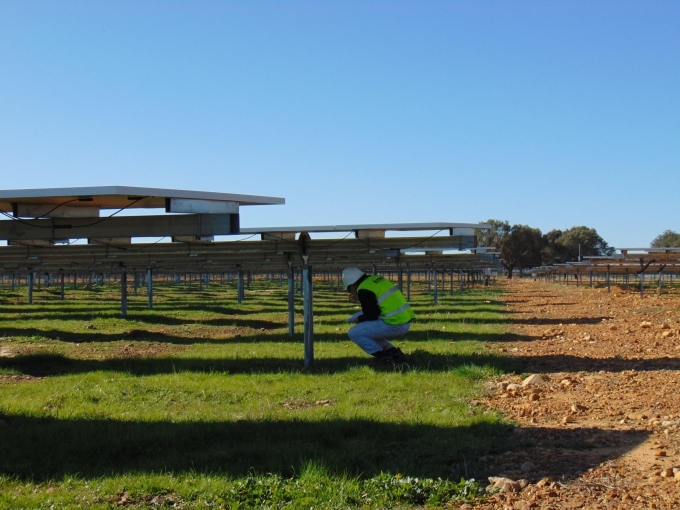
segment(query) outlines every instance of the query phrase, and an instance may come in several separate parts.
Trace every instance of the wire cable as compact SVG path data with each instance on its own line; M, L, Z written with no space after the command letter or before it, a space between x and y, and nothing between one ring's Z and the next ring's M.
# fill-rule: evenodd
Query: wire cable
M132 252L140 252L145 250L159 243L169 236L165 236L152 243L146 244L140 248L134 249L125 247L125 246L108 243L100 240L96 240L95 244L99 244L107 246L121 251Z
M124 210L130 207L136 203L149 197L142 197L133 201L129 204L123 207L114 213L108 216L89 224L83 225L71 226L67 228L82 228L93 226L98 224L118 214ZM1 214L12 220L32 227L39 228L53 229L55 225L36 225L24 220L15 217L4 211L0 211ZM66 228L65 226L58 226L56 227ZM56 207L58 207L68 202L63 203Z
M424 243L435 236L443 231L445 229L440 229L432 235L413 245L408 247L400 248L400 252L402 250L408 250L416 247ZM376 250L380 250L384 251L388 249L385 249L377 248L372 246L361 238L358 238L360 241L371 249Z
M90 227L101 223L113 217L140 201L150 197L145 196L137 199L133 201L129 204L119 209L119 210L112 214L99 220L89 224L83 225L72 226L71 228L81 228Z
M58 208L69 203L77 201L81 201L77 197L76 199L72 199L67 201L60 204L59 204L47 212L41 215L34 218L35 219L37 219L45 217L49 214L56 210Z
M60 207L69 203L81 200L77 198L75 199L71 199L67 201L63 202L59 204L40 216L33 217L37 220L46 216L54 211ZM19 221L21 223L26 224L30 226L42 228L52 228L48 226L34 225L15 217L4 211L0 211L3 215L15 221Z
M11 220L16 221L22 224L33 227L37 228L41 228L52 229L53 227L54 226L42 225L35 225L19 218L17 218L4 211L0 211L1 214L5 216Z
M251 235L250 236L243 239L240 239L232 242L239 242L246 241L259 234L256 233Z
M299 246L297 242L295 241L291 241L282 237L277 236L271 233L265 232L260 232L262 233L258 233L254 234L248 238L239 241L241 241L246 240L256 235L260 234L264 234L277 240L283 241L287 243L291 244L295 246Z
M322 249L330 247L335 245L341 242L349 237L354 231L350 231L345 237L327 245L324 245L317 247L316 246L313 248L318 249Z

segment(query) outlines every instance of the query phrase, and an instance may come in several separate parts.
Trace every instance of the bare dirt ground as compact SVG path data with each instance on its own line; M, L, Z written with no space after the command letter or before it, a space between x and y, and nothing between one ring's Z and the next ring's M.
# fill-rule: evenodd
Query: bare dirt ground
M545 509L584 508L680 508L680 329L680 296L648 294L641 300L639 293L612 287L612 291L517 279L500 283L508 290L504 298L512 323L505 340L497 349L521 360L527 374L497 380L486 398L478 403L502 410L517 423L516 444L512 451L480 459L488 463L489 471L517 483L497 482L504 490L476 508ZM536 373L544 381L531 384L526 378Z

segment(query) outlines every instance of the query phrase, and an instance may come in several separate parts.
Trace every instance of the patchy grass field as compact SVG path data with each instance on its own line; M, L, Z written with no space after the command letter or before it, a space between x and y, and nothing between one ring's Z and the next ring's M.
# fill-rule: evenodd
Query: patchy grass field
M256 279L243 304L237 305L235 286L214 284L202 291L182 285L156 285L155 310L146 310L146 295L129 296L128 319L120 318L117 286L69 291L62 302L56 289L36 290L34 305L26 305L25 289L0 293L0 508L115 507L233 508L289 506L293 508L406 507L472 499L483 492L475 483L460 481L485 474L477 459L489 452L503 451L508 427L497 414L470 405L470 399L481 392L484 379L513 368L508 359L488 354L484 344L501 336L505 320L497 289L475 289L442 298L436 308L422 284L414 284L411 301L419 318L405 340L396 342L411 358L410 366L401 370L368 368L369 358L347 339L345 320L357 307L318 281L315 292L316 363L311 370L302 368L302 333L287 337L286 291L276 282Z

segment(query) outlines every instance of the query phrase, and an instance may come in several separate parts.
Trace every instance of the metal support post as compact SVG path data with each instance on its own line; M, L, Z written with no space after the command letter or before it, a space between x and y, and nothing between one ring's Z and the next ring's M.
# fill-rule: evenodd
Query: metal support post
M135 270L133 280L133 285L134 295L137 296L138 294L138 289L140 281L140 277L139 273Z
M400 291L403 291L403 272L402 268L401 263L398 263L397 268L397 285Z
M124 269L121 273L121 313L122 317L127 317L127 274Z
M27 277L28 289L28 303L31 304L33 303L33 294L34 278L34 274L32 270L28 273Z
M288 324L289 336L292 337L294 336L295 328L295 286L294 269L291 263L289 261L288 274Z
M252 277L252 273L249 269L247 272L247 286L249 290L251 287L253 276Z
M11 292L14 292L15 290L15 274L12 274L11 277Z
M303 267L303 277L304 295L303 299L304 307L304 367L311 367L314 360L314 338L313 315L313 289L312 268L306 264Z
M593 275L592 270L589 275L589 281L591 290L593 287Z
M427 287L427 293L430 294L431 292L431 283L430 274L430 270L428 269L426 273Z
M436 267L433 267L432 273L433 277L433 299L434 305L438 305L438 276Z
M147 270L147 283L148 305L148 309L153 309L153 274L152 269L150 266Z
M407 265L407 288L406 297L407 301L410 301L411 295L411 270L409 265Z
M62 272L60 275L60 299L63 300L64 300L65 292L65 274Z
M462 293L464 290L464 284L463 271L461 270L459 270L459 280L460 292Z
M662 281L662 270L660 270L658 276L658 294L661 295L662 293L663 282Z
M639 275L640 283L640 292L641 298L644 298L644 285L645 275L642 271Z
M243 302L244 298L245 291L244 286L244 273L243 269L239 268L238 271L238 281L237 300L239 304Z
M73 290L76 290L77 288L77 273L74 273L73 276Z
M611 292L610 275L610 267L608 264L607 268L606 279L607 291L610 292Z

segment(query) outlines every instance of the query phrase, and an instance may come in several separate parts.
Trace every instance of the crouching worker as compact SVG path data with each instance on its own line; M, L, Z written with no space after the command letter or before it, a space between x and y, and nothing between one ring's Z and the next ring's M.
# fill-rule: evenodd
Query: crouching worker
M368 354L374 356L373 364L385 364L406 363L407 359L403 352L390 343L389 339L402 336L409 331L415 315L399 288L383 277L376 275L371 276L366 274L358 268L346 268L342 274L343 282L350 295L350 301L360 302L362 310L347 320L356 324L349 329L349 338Z

